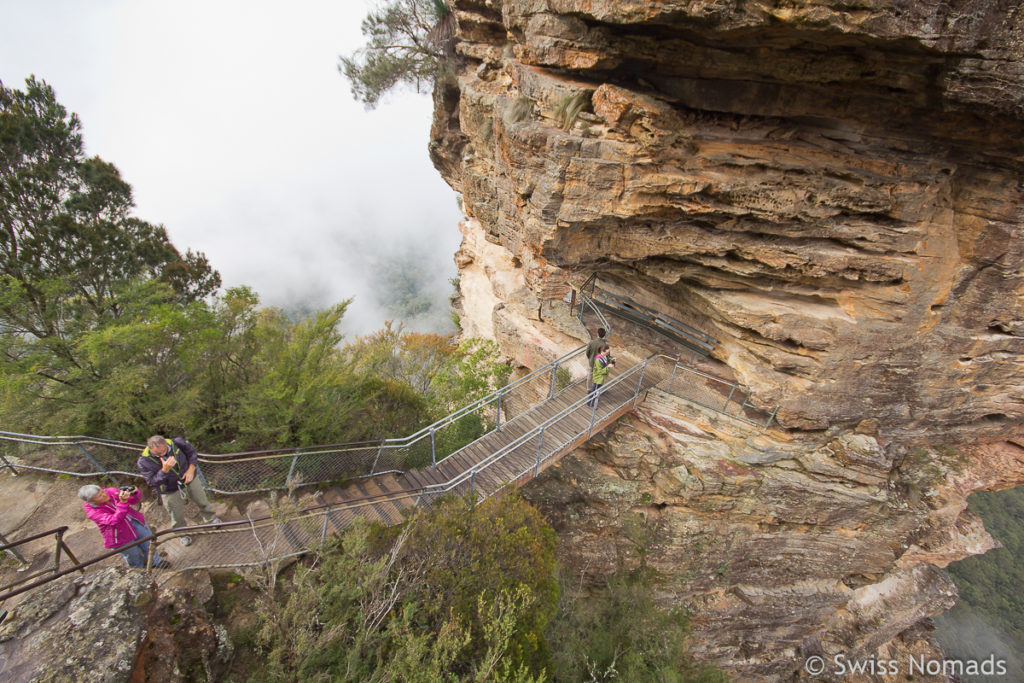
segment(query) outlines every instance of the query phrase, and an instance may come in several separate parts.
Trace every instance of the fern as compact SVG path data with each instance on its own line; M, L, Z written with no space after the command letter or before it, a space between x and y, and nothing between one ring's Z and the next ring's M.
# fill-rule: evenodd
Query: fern
M581 91L573 95L563 98L555 112L555 120L559 127L568 132L575 123L580 113L591 105L590 93L587 91Z

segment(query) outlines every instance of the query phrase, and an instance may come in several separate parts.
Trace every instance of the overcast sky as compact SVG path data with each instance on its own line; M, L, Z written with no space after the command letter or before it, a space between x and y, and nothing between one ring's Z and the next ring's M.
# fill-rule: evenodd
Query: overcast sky
M80 116L87 153L115 164L133 188L139 218L165 226L177 248L204 251L227 285L249 284L266 304L321 306L355 296L345 327L350 334L376 330L389 315L379 309L367 281L380 266L382 253L392 248L413 248L432 274L436 297L445 298L459 240L457 198L430 163L427 152L431 114L431 97L408 92L392 95L372 112L353 100L346 80L337 72L337 57L361 46L360 22L373 0L221 0L158 2L145 0L0 0L0 81L19 90L30 73L53 85L59 102Z

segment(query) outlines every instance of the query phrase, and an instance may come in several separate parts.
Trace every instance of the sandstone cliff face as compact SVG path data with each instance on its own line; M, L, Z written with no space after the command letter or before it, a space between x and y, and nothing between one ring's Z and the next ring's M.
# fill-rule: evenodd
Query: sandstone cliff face
M1022 419L1021 360L1024 343L1022 291L1024 14L1015 3L962 0L942 2L600 2L456 2L463 65L435 125L432 153L449 182L463 193L466 208L526 270L528 288L542 300L562 296L568 276L584 278L594 270L629 289L641 303L675 314L723 340L718 353L765 402L781 403L780 420L789 426L818 429L874 417L890 430L1004 432ZM558 106L577 94L587 103L576 120L558 125Z
M714 355L765 405L778 405L781 429L759 436L657 392L624 424L526 490L560 527L565 561L595 578L642 555L671 578L662 597L695 610L699 651L731 671L754 677L790 675L808 653L926 648L913 624L952 605L955 591L939 567L993 544L964 502L971 490L1004 488L1024 482L1022 450L1005 442L1024 423L1024 11L1017 3L968 0L767 1L763 0L455 0L460 61L437 92L431 155L442 174L464 197L462 307L467 330L495 338L522 366L536 367L579 338L559 299L595 271L607 287L705 330L720 341Z

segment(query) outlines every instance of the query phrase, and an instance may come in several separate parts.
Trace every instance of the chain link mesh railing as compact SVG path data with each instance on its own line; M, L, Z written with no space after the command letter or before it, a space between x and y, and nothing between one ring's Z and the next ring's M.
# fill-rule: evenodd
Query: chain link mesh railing
M657 354L636 364L606 384L595 394L568 401L567 405L486 458L446 483L426 488L431 493L459 493L472 492L482 497L489 497L511 482L517 484L536 476L540 469L570 446L588 439L593 432L604 427L610 420L634 406L643 391L657 383L660 373L648 372L651 362L666 362L663 356Z
M408 437L378 441L216 455L199 454L200 473L211 492L225 494L250 494L327 483L342 483L348 480L390 472L399 472L432 465L579 382L584 382L588 373L584 345L482 399L462 408ZM49 437L0 431L0 463L7 467L85 477L109 476L118 481L122 478L141 480L135 462L145 445L83 436Z
M551 414L537 415L533 427L519 437L445 483L416 490L399 490L338 503L301 507L301 502L286 502L258 517L213 525L201 525L157 532L150 540L150 565L155 561L158 552L169 560L173 570L238 567L265 567L319 547L330 534L337 533L359 518L390 524L400 523L413 508L426 505L445 495L474 494L482 499L493 495L509 484L517 484L531 478L568 448L587 439L592 433L635 405L642 392L656 382L655 373L647 372L653 357L637 364L609 382L596 395L584 395L582 388L571 394L556 391L548 405L562 406ZM125 548L100 555L48 577L46 581L111 558ZM0 601L38 584L12 589L10 585L0 587ZM184 546L176 541L185 534L192 538L192 544Z
M443 495L473 494L482 499L535 477L543 467L635 406L644 390L658 385L675 395L758 426L767 427L775 416L750 404L750 392L741 385L707 374L663 354L652 355L607 382L595 395L587 395L585 347L581 347L407 438L368 443L217 455L200 455L201 468L211 489L223 493L252 493L418 468L436 465L466 446L513 422L519 435L442 483L411 490L391 491L334 504L308 505L314 497L305 496L305 503L285 503L259 517L214 525L202 525L158 532L151 543L151 562L159 550L170 559L173 569L268 566L319 547L330 534L337 533L360 518L390 524L399 523L415 507L428 505ZM133 465L143 445L88 437L46 437L0 432L8 447L1 461L8 467L86 476L138 477ZM111 557L115 550L61 572L58 576ZM176 542L183 534L193 537L188 547ZM0 600L28 588L0 594Z
M778 410L778 405L771 411L762 409L750 403L751 391L742 385L726 380L696 369L684 363L676 363L664 388L666 392L753 425L766 429L772 422Z

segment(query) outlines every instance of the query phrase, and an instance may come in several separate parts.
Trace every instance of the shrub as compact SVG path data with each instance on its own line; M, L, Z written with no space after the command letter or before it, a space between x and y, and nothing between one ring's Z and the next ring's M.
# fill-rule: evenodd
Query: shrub
M374 527L359 521L321 552L311 565L297 568L285 594L278 599L269 588L258 611L260 622L258 640L266 660L260 677L265 680L424 681L540 680L548 662L543 633L557 602L558 587L554 577L554 533L534 509L513 494L474 505L470 499L444 499L417 514L401 528Z
M689 630L688 617L683 609L662 610L656 606L653 598L654 576L650 570L643 569L632 572L621 570L610 578L602 589L591 595L564 590L554 619L548 624L547 637L552 654L552 671L555 681L627 681L631 683L657 682L662 683L708 681L725 681L724 675L710 667L695 664L685 651Z

